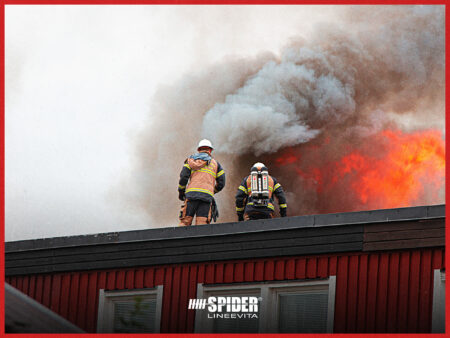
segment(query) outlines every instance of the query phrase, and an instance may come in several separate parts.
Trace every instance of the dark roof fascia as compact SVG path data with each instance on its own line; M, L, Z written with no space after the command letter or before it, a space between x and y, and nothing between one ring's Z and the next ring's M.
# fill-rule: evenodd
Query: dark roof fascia
M268 257L288 257L308 255L411 249L430 247L444 247L445 240L445 206L433 206L323 215L280 218L236 223L229 223L187 227L168 228L112 233L117 236L103 237L111 234L66 237L36 241L26 241L16 242L15 251L8 247L5 255L5 276L45 273L98 270L175 264L179 264L263 258ZM80 240L88 238L88 243Z
M423 206L342 213L300 216L243 222L221 223L187 227L171 227L142 230L136 230L85 235L48 238L5 242L5 253L35 250L74 247L118 243L126 243L148 241L156 241L170 239L179 239L214 236L224 236L232 234L243 234L311 227L316 228L320 227L392 222L427 219L445 218L445 205L434 205L430 206Z

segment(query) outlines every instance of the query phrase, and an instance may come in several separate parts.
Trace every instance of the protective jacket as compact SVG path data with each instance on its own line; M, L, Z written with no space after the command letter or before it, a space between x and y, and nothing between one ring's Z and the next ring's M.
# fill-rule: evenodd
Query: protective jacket
M287 209L286 198L283 189L280 185L275 178L269 175L268 181L269 189L269 203L265 206L258 206L254 205L251 195L251 177L249 176L245 177L241 183L238 189L237 193L235 197L236 207L236 211L238 216L244 214L249 214L253 212L268 214L273 214L275 210L273 196L277 198L280 209L280 215L284 217L286 214Z
M190 200L201 200L207 202L212 202L214 194L222 190L225 185L225 174L219 162L212 158L208 161L200 159L191 158L186 159L182 170L180 174L179 184L178 188L179 192L184 192L187 199Z

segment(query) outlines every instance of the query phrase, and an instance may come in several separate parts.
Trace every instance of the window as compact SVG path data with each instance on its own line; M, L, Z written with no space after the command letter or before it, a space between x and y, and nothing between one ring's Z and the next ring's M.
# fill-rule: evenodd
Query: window
M269 332L292 333L327 333L328 295L328 285L321 285L319 286L306 286L290 288L277 288L272 290L272 309L278 309L278 311L271 311L270 315L275 316L276 314L277 318L271 318Z
M99 301L97 332L102 333L155 333L159 332L161 313L163 286L159 286L153 289L118 291L110 291L100 290Z
M333 331L335 291L335 276L331 276L327 279L322 280L261 283L218 285L205 285L199 284L197 298L206 299L210 297L232 297L253 296L259 299L257 318L224 318L212 316L207 308L196 311L196 332L213 333L324 333Z
M432 333L445 333L445 271L437 269L434 272L434 281L433 300L432 323Z
M208 309L197 310L196 315L196 332L211 333L209 332L228 333L259 333L259 318L236 318L232 319L222 318L208 318ZM233 286L204 286L199 283L197 294L197 298L221 297L260 297L260 290L259 286L241 285L239 287ZM258 314L260 308L258 306ZM229 313L225 311L222 313Z

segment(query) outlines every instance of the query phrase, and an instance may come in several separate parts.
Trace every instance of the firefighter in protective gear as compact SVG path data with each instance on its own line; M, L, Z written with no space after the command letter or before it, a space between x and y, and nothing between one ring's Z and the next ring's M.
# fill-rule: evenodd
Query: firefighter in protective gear
M214 194L222 190L225 185L225 173L219 162L212 157L213 146L209 140L203 139L198 144L197 152L185 160L180 176L178 189L179 195L179 199L184 202L180 214L180 226L188 226L192 224L194 216L196 216L196 225L209 224L213 215L212 205L215 207Z
M250 175L244 178L239 187L235 197L237 215L239 221L257 219L273 218L275 209L273 202L274 201L273 196L277 198L280 209L279 209L281 217L286 217L287 209L286 198L283 189L276 179L268 174L268 170L263 163L258 162L253 165ZM252 192L252 187L259 190Z

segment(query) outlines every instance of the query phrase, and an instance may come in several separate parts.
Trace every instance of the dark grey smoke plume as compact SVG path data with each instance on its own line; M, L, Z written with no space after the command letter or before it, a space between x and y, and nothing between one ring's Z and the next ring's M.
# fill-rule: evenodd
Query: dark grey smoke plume
M294 38L282 52L279 58L269 54L250 60L233 59L191 74L178 83L161 89L153 99L152 119L139 140L139 164L134 177L133 202L146 211L153 221L152 226L176 225L179 205L176 192L178 176L185 158L194 151L199 138L210 138L216 147L215 156L224 167L227 174L227 187L218 197L222 221L234 221L234 194L241 179L247 174L252 163L258 160L266 161L272 174L280 179L288 194L289 215L318 212L345 211L356 203L346 199L345 185L338 190L332 205L327 203L314 186L314 178L299 177L291 163L285 167L278 165L279 155L294 150L301 153L304 160L326 163L323 159L336 159L354 147L366 152L374 151L378 146L357 148L378 131L393 127L405 130L436 128L443 130L444 113L445 11L443 6L356 6L343 11L341 24L318 26L314 36ZM444 202L441 196L424 202Z

